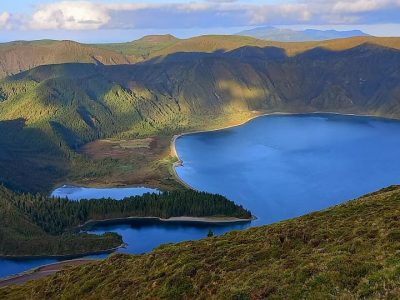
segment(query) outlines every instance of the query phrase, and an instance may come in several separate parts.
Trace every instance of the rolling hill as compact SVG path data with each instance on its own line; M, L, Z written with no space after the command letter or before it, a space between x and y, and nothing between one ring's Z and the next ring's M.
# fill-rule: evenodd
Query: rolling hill
M135 57L137 57L143 60L149 57L154 51L159 51L176 43L180 40L172 35L151 35L145 36L137 40L131 42L121 43L98 44L94 44L95 47L102 48L113 51L119 52L125 55L129 55Z
M0 78L11 75L42 65L79 62L83 63L108 64L127 64L135 61L134 57L123 55L119 53L86 45L71 41L64 41L42 40L40 41L19 41L0 44Z
M0 289L0 297L8 299L67 299L71 298L102 299L126 298L131 299L270 299L397 299L400 294L400 263L398 250L400 246L400 187L394 186L334 207L298 218L266 226L228 233L222 236L162 246L145 255L114 255L103 261L93 262L61 271L50 277L16 286Z
M251 116L268 112L310 112L317 111L366 114L395 118L400 118L400 51L394 48L400 45L400 39L378 39L381 44L389 43L392 47L386 47L364 42L376 38L351 38L353 39L322 42L324 47L314 48L295 55L288 55L285 48L245 46L230 51L196 52L176 52L135 64L113 65L75 63L41 66L4 79L0 84L0 125L11 129L1 134L15 134L25 139L1 139L0 143L6 154L0 158L0 165L10 163L9 156L22 161L30 161L45 177L53 179L45 185L37 185L36 178L28 178L21 182L24 170L15 169L12 174L0 174L0 179L11 187L27 191L49 190L54 184L66 178L67 174L73 179L109 177L114 170L124 178L118 160L107 159L98 161L89 160L79 152L84 144L99 139L130 139L159 136L169 139L175 134L188 130L213 128L245 120ZM145 161L156 170L164 170L162 174L150 175L154 178L172 178L169 171L171 160L167 141L156 161ZM127 171L141 173L137 160L124 163L131 166ZM14 151L21 142L28 146L23 151ZM180 48L179 44L174 44L174 51ZM39 156L43 148L46 156ZM206 48L217 47L210 45L202 45ZM16 120L20 120L19 126L15 125ZM40 140L34 136L43 135ZM127 181L122 184L133 184Z

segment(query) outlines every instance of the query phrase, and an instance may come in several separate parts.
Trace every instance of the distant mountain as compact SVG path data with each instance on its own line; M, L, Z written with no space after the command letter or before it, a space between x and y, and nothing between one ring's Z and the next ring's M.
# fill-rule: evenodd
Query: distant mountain
M278 28L270 26L265 26L239 32L237 35L254 37L254 38L274 41L289 42L317 41L333 39L344 38L359 36L369 36L369 35L359 30L344 31L328 30L323 30L307 29L302 31L292 30L293 29Z

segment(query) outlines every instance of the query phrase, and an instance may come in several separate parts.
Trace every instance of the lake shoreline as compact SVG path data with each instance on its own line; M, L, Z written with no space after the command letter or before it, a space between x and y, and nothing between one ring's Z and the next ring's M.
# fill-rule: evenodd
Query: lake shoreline
M0 259L18 260L33 259L60 259L61 261L53 263L42 265L29 270L11 275L0 279L0 288L10 285L17 284L21 284L29 280L41 278L51 274L40 274L38 278L37 274L44 268L48 266L62 266L67 264L70 262L81 261L86 262L93 261L97 261L100 259L92 259L82 258L90 255L109 254L127 246L127 243L123 243L117 247L94 252L71 255L0 255ZM113 223L145 220L169 223L208 224L212 225L239 224L248 223L256 219L255 215L248 219L243 219L231 217L196 217L182 216L180 217L172 217L167 219L156 217L136 217L116 218L100 220L91 220L80 226L77 228L82 228L90 226L97 226L103 224Z
M138 217L132 216L130 217L118 218L114 218L99 220L90 220L78 227L83 228L90 226L95 226L103 224L112 223L135 221L144 221L142 220L156 221L162 223L198 223L214 225L217 224L234 224L247 223L252 221L256 219L255 215L250 218L246 219L231 217L195 217L185 216L166 218L168 219L157 217Z
M76 259L82 257L94 255L109 254L121 248L123 248L127 246L126 242L116 247L111 248L97 251L87 252L80 254L76 254L54 255L1 255L0 253L0 259L18 260L35 259L47 259L45 258L54 259L61 259L62 261L66 261Z
M184 161L180 158L176 149L176 141L183 136L202 133L215 132L237 127L244 125L258 118L268 116L287 116L320 114L339 115L345 116L364 117L376 118L396 121L400 120L397 118L393 118L376 115L366 114L349 113L331 112L318 111L310 112L267 112L268 113L259 112L259 114L253 111L255 115L248 118L244 121L237 123L239 124L228 125L213 129L205 130L197 130L185 132L178 134L174 135L171 140L170 147L171 156L177 160L172 165L172 173L176 180L187 188L197 190L181 179L176 170L176 168L184 165Z
M198 223L214 225L218 224L222 225L227 224L238 224L251 222L257 219L255 216L247 219L231 217L200 217L182 216L167 218L168 219L157 217L145 217L129 216L131 217L113 218L98 220L90 220L77 227L79 229L83 229L92 226L111 223L122 223L132 221L140 221L144 220L155 221L162 223ZM0 259L13 259L17 260L30 259L52 258L56 259L71 258L71 259L80 257L111 253L121 248L123 248L128 244L122 243L121 245L112 248L79 254L51 255L0 255Z

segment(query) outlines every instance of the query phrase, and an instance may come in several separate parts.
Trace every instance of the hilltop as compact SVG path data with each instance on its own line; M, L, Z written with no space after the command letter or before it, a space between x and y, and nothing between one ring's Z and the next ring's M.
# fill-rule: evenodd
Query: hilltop
M140 58L142 60L147 59L153 52L158 51L162 49L177 43L179 39L171 35L151 35L145 36L135 41L124 43L97 44L94 44L96 47L114 51L119 52L125 55L129 55Z
M79 62L83 63L106 64L126 64L134 62L135 58L120 54L120 53L94 47L72 41L64 41L42 40L40 41L19 41L0 44L0 78L11 75L42 65Z
M18 286L0 289L0 297L10 299L64 299L73 298L96 299L130 298L135 299L257 299L271 298L310 299L350 299L357 298L382 299L396 299L400 294L399 270L400 224L400 187L394 186L334 207L298 218L267 226L231 232L222 236L170 245L164 245L145 255L114 255L103 261L93 262L61 271L50 277Z

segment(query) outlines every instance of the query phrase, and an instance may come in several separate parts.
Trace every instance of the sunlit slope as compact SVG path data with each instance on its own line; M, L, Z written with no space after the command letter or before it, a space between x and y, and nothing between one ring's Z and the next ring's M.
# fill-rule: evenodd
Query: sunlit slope
M92 45L101 48L119 52L123 54L132 56L137 58L143 60L149 57L151 53L155 52L170 46L178 42L180 40L172 35L166 34L168 35L149 35L137 40L131 42L119 43L114 43L96 44Z
M400 263L398 250L400 246L400 187L392 187L329 209L275 224L226 234L222 236L196 241L162 246L146 255L114 255L104 261L91 263L63 271L45 279L0 290L0 296L9 299L44 299L60 298L109 299L123 297L129 299L336 299L397 299L400 294Z
M67 63L77 62L86 63L117 64L127 64L136 60L132 57L127 56L119 53L86 45L71 41L59 41L43 40L45 41L23 42L15 42L0 44L0 78L8 75L15 74L40 65Z

